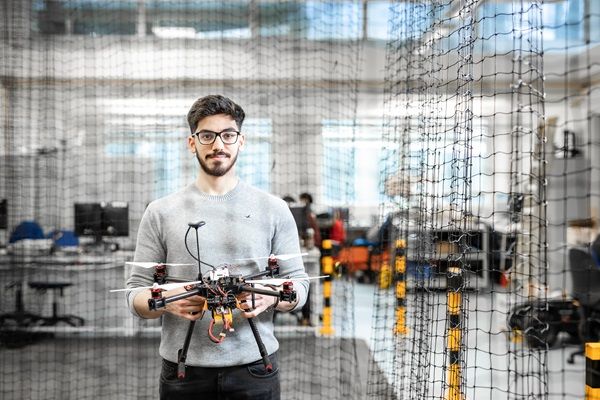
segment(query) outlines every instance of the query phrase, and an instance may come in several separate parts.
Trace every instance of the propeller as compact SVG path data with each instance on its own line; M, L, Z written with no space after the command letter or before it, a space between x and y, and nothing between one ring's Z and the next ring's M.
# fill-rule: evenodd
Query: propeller
M172 263L152 262L125 262L125 264L145 268L152 268L158 265L171 266L190 266L195 264L176 263Z
M304 252L306 253L299 253L287 254L275 255L271 254L270 256L247 258L236 259L236 261L243 261L260 260L264 259L275 258L282 261L286 261L294 258L308 255L308 253Z
M256 284L270 285L279 286L286 282L293 281L300 281L305 280L320 279L328 277L329 275L323 276L310 277L290 278L282 278L264 279L246 280L245 283Z
M138 290L145 289L159 289L168 290L173 289L184 286L195 284L202 283L202 281L191 281L189 282L169 283L160 285L155 283L151 286L120 289L114 289L109 292L118 292Z

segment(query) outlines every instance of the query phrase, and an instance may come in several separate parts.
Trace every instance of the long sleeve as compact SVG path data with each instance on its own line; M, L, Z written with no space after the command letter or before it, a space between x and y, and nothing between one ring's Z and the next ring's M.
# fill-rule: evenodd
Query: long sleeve
M146 210L139 225L136 247L134 257L134 261L141 262L166 262L166 252L164 245L160 239L160 222L158 213L155 212L152 203ZM126 283L126 287L130 288L153 285L153 270L139 267L132 267L131 273ZM127 302L130 310L134 315L138 316L133 306L133 299L138 291L132 291L127 293Z
M273 254L300 254L301 250L295 221L288 207L281 208L279 221L275 230L272 246ZM301 257L297 257L286 261L279 261L280 267L280 275L293 278L302 278L307 276ZM294 287L297 293L298 303L294 309L301 308L305 303L307 299L309 287L309 282L305 280L294 281Z

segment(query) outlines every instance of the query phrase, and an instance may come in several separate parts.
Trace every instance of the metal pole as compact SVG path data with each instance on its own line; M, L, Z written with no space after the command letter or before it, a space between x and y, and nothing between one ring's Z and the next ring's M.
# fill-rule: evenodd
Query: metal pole
M406 325L406 251L405 253L406 243L404 240L399 239L395 241L394 260L394 274L395 286L396 302L394 334L399 335L397 334L405 335L408 333L408 329Z
M331 298L332 292L333 268L332 245L331 240L323 240L322 245L322 249L321 266L323 275L327 275L323 283L323 289L324 303L322 325L320 332L323 335L334 335L334 329L332 325L332 315Z

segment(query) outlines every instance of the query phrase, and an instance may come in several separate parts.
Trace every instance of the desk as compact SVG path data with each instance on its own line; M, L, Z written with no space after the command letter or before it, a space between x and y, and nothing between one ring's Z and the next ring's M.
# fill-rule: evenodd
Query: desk
M23 254L19 253L11 254L4 254L0 255L0 268L4 268L7 266L55 266L72 267L113 264L117 261L129 261L133 253L127 252L114 252L105 254L67 253L61 253L49 255L43 254Z
M49 317L52 313L50 294L42 294L28 287L27 282L71 282L72 286L66 288L59 302L60 312L77 315L85 319L85 326L70 329L92 331L99 327L123 327L125 319L131 318L123 296L115 296L109 293L109 289L124 287L123 274L124 262L131 259L132 254L127 252L115 252L103 255L91 254L28 255L20 254L0 255L0 268L3 278L3 298L0 302L0 314L13 312L16 307L14 290L21 289L24 309L29 312ZM65 330L66 326L53 327L57 330ZM12 288L8 287L11 282L15 284Z

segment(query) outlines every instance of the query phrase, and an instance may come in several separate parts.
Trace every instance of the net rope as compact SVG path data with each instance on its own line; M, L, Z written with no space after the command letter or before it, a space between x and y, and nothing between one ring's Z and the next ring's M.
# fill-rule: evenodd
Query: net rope
M297 207L302 191L314 197L313 211L325 228L331 224L333 210L342 212L349 240L334 248L335 274L331 299L326 300L322 282L312 283L309 320L301 312L276 316L276 334L280 341L282 399L425 399L568 399L584 397L584 357L572 357L584 340L599 340L593 288L597 266L592 245L598 234L599 195L598 95L600 3L592 0L401 0L295 1L13 0L0 3L0 268L4 275L0 305L0 397L8 399L127 399L156 397L160 364L158 353L160 321L134 319L122 299L107 290L123 286L141 218L148 203L195 180L197 164L186 147L186 114L194 99L214 92L229 96L245 108L247 145L237 164L241 179L278 197L293 196ZM60 248L58 239L75 230L75 203L126 204L126 236L80 235L77 251ZM23 313L51 316L55 302L60 313L84 317L84 326L32 324ZM12 242L18 225L33 220L43 229L43 240ZM320 274L319 254L314 252L304 261L310 275ZM586 289L576 283L575 265L585 265ZM330 301L333 318L326 330L323 310ZM61 290L44 287L51 283L70 283Z

